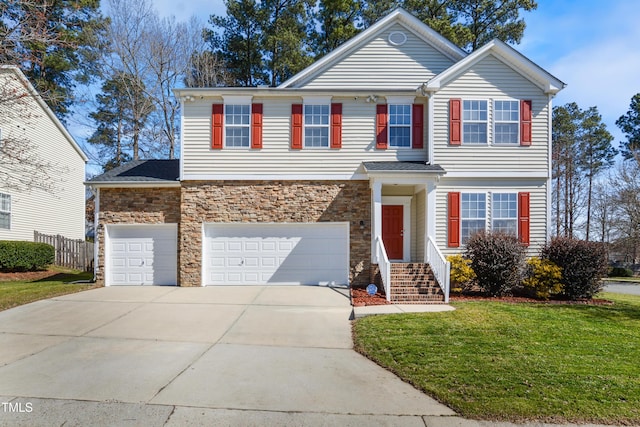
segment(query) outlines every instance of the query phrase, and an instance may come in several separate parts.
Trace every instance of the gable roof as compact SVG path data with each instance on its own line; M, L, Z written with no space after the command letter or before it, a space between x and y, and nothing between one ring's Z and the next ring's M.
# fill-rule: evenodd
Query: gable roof
M70 134L64 125L60 121L55 114L42 98L37 91L18 67L13 65L0 65L0 71L13 73L18 79L28 92L36 101L41 108L78 153L82 159L86 162L89 160L85 153L76 142L74 138Z
M354 51L363 46L385 30L396 24L402 24L427 43L455 62L459 61L466 56L465 52L453 43L402 8L397 8L370 27L360 33L337 48L281 84L277 88L290 88L307 81L312 77L333 66Z
M516 50L512 47L498 39L493 40L431 79L422 85L422 92L425 94L429 92L435 92L452 80L489 55L493 55L520 73L525 77L536 84L548 94L556 94L567 85L549 73Z
M174 185L179 186L179 159L156 159L142 160L138 159L130 162L110 170L87 181L88 185L98 186L103 185L139 185L143 184L166 185Z

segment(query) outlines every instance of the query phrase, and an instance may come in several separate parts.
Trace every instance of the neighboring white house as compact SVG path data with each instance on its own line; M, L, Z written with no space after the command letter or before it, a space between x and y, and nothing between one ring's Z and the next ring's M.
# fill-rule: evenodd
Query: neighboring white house
M61 235L74 239L85 239L85 189L84 185L86 156L63 125L42 99L20 70L14 66L0 66L0 117L0 145L13 140L12 149L16 150L28 147L29 152L21 154L23 158L28 157L50 166L45 172L48 177L47 182L53 184L51 190L12 185L0 181L0 240L18 240L33 241L35 231L47 234Z
M384 286L403 276L417 277L431 267L443 289L448 281L443 255L461 252L468 237L478 230L500 230L513 233L534 253L548 240L551 145L551 99L565 84L497 39L469 55L407 12L398 9L278 87L175 89L183 103L180 165L172 174L161 174L162 168L177 168L176 163L131 164L88 183L98 190L99 244L98 280L108 284L172 282L184 286L232 284L342 284L365 285L377 279L380 270ZM122 273L119 268L137 256L126 250L142 243L148 249L135 277ZM154 234L173 245L163 244L161 256L156 255L152 240ZM152 265L162 259L163 273L157 276ZM147 200L146 211L141 210L139 200Z

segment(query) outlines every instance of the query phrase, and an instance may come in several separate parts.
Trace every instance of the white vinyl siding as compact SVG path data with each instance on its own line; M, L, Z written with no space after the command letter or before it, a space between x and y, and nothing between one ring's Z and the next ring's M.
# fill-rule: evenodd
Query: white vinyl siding
M24 191L11 190L11 230L0 228L0 240L16 240L33 241L34 231L55 235L59 234L72 239L85 239L85 209L86 189L84 185L85 175L85 163L80 154L50 117L32 97L26 97L28 103L20 119L3 113L0 107L0 124L3 139L15 137L33 143L33 154L53 166L47 172L55 187L53 191L35 189ZM20 91L25 90L12 71L0 70L0 85ZM0 182L0 192L7 192L3 182Z
M519 179L515 178L505 179L448 179L445 175L437 186L436 205L435 209L436 217L436 242L444 255L448 255L463 252L465 247L453 248L447 246L448 218L447 206L448 206L447 196L449 192L472 193L482 193L487 195L487 217L493 214L490 195L500 193L509 193L530 192L530 244L527 250L528 256L534 256L546 242L547 234L547 228L546 179ZM490 222L486 224L488 230Z
M487 56L464 73L445 85L433 96L434 108L434 163L438 164L446 170L449 176L458 172L471 173L477 172L488 173L513 173L513 178L526 173L547 174L549 161L549 99L542 89L493 56ZM465 144L454 146L449 146L449 102L451 98L466 99L485 99L492 105L494 100L531 100L533 116L532 125L532 144L528 147L522 147L518 144ZM491 143L494 135L493 126L489 126L487 138ZM493 108L488 109L488 123L494 123Z
M335 97L331 98L331 103L342 103L342 148L338 150L294 150L290 149L291 139L291 104L302 103L299 97L283 98L254 98L253 102L263 103L263 149L259 151L233 150L211 150L211 105L220 99L212 97L184 104L184 117L182 158L185 177L196 176L213 179L217 176L230 176L249 175L257 177L267 175L285 175L297 178L302 175L320 175L334 180L338 174L341 179L365 179L362 161L426 161L428 149L396 149L392 147L386 150L376 150L376 103L367 102L365 98ZM425 135L427 131L427 124L425 119L424 129Z
M355 88L390 87L408 89L415 89L431 78L453 65L453 61L402 25L397 24L373 36L371 41L349 53L337 63L300 83L295 87L314 88ZM395 46L389 42L388 37L391 32L403 32L407 37L407 41L403 45Z
M0 193L0 229L5 229L9 230L11 227L11 196L8 194Z

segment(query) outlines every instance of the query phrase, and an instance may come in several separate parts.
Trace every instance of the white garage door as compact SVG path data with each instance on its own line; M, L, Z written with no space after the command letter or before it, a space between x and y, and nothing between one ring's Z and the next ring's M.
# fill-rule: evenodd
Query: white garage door
M162 225L113 225L107 226L106 252L107 254L106 285L177 285L177 224L164 224Z
M204 229L204 285L221 285L304 284L323 285L348 284L349 246L349 223L318 223L290 224L207 224Z

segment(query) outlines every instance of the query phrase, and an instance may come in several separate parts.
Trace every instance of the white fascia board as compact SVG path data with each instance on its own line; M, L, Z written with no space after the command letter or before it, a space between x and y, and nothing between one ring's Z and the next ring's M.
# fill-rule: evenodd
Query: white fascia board
M111 181L109 182L85 182L84 184L92 188L161 188L174 188L182 186L179 181L172 182L144 181Z
M537 179L544 178L544 179L548 178L548 172L545 170L541 171L502 171L498 172L494 171L447 171L447 178L479 178L483 179L500 178L498 179L509 178L517 179L526 178L532 178Z
M411 96L385 96L386 102L389 104L412 104L415 100L415 96L413 95Z
M494 39L465 58L434 77L422 85L422 93L435 92L459 75L481 60L493 53L497 57L529 80L536 84L547 93L555 94L564 88L567 85L524 56L519 52L507 44L497 39Z
M298 83L328 67L349 53L362 46L368 41L374 38L378 33L396 23L402 24L418 36L433 46L446 56L455 61L459 61L467 54L457 46L405 10L399 7L380 20L370 27L346 42L336 49L278 86L278 88L285 88L290 87Z
M355 173L353 174L187 174L181 179L184 181L237 181L241 180L246 181L278 181L282 180L286 181L301 180L315 180L319 181L328 180L367 180L369 175Z
M380 96L386 95L393 96L415 96L417 89L409 89L405 87L398 87L390 86L384 87L380 86L376 86L374 91L371 87L366 89L360 88L344 89L327 88L321 89L315 88L311 89L305 88L249 88L245 87L231 88L198 88L172 89L175 96L187 103L207 99L216 98L220 100L228 96L239 96L281 98L302 97L366 97L370 95L374 92ZM191 97L195 98L193 100L189 99Z

